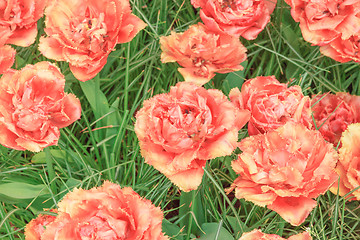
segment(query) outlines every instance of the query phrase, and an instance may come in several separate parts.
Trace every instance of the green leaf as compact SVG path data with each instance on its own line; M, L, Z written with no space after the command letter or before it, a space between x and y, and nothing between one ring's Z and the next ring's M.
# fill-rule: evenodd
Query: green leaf
M190 233L197 234L197 236L201 232L199 228L201 224L205 222L204 211L202 203L202 200L199 188L198 190L193 190L189 192L184 192L182 191L180 198L180 204L181 206L179 210L179 215L182 216L186 216L180 221L180 225L185 227L187 230L187 235L189 238L190 234Z
M226 216L227 219L230 224L230 225L232 228L233 232L236 232L234 233L239 234L241 231L241 227L238 223L237 219L235 217L231 216ZM235 239L237 239L241 236L236 236L237 238Z
M58 160L69 160L69 162L72 162L72 160L71 158L65 159L66 153L64 150L52 149L51 151L50 149L51 156ZM38 153L37 153L32 157L31 162L37 164L45 164L46 162L46 155L45 151L43 151Z
M95 77L94 79L89 80L85 82L80 82L80 85L87 99L90 104L96 118L98 119L103 116L107 113L109 112L109 105L106 97L102 91L100 90L99 83L98 84L99 79Z
M65 194L66 195L70 189L70 191L74 190L72 189L81 185L82 181L79 180L74 178L70 178L66 181L65 185L62 185L60 189L60 197L59 199L63 198Z
M18 55L20 54L16 54L15 57L15 63L16 65L19 69L23 67L27 64L26 60L20 56Z
M26 199L26 200L35 198L47 195L50 196L50 194L46 185L42 184L34 185L26 183L20 182L12 182L8 183L0 184L0 201L4 201L17 202Z
M109 113L110 109L108 101L105 95L101 90L99 84L99 80L98 75L93 79L89 80L85 82L80 82L80 85L86 98L90 104L91 107L93 111L95 117L97 121L96 126L98 128L100 128L108 125L106 119L103 119L107 113ZM103 131L96 131L95 134L99 138L96 140L104 139L105 135Z
M238 71L232 72L228 74L223 82L222 90L223 88L226 95L227 94L228 94L232 88L239 87L237 88L241 89L241 87L244 82L245 78L244 74L244 70L240 70L242 71ZM246 61L241 64L245 70L248 63L248 61Z
M119 111L119 106L120 100L121 99L117 98L110 107L109 111L110 113L107 117L107 126L109 126L106 131L106 138L108 138L112 136L117 135L119 131L119 125L121 121L121 117ZM115 138L114 138L107 142L111 145L112 147L115 142Z
M206 234L201 234L200 238L197 239L200 240L234 240L234 237L223 227L222 226L222 222L218 223L204 223L202 226L202 228L205 233Z
M164 219L162 223L162 229L164 233L172 239L183 240L184 238L184 236L180 235L183 231L179 226L173 223L172 223L166 219Z
M284 20L283 25L283 29L284 37L286 40L286 42L293 50L290 52L289 57L297 59L299 59L298 55L301 51L299 45L300 47L300 39L298 35L293 29L293 25L294 25L292 21L290 22ZM294 64L288 61L287 66L285 72L287 79L289 79L299 77L299 75L302 71ZM291 16L287 18L287 19L291 19ZM287 15L285 14L290 15L289 13L284 14Z

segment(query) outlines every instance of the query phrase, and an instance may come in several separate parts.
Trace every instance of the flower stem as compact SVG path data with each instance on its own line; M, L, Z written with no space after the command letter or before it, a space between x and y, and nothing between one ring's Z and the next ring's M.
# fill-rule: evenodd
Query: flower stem
M45 151L46 159L47 170L48 174L48 178L50 186L51 192L52 195L56 195L56 188L54 180L55 180L54 162L51 154L50 149L51 148L47 147L43 150Z

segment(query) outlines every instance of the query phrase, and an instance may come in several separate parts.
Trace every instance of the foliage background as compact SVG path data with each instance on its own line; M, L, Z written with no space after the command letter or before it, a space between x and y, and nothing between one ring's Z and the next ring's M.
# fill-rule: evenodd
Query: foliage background
M124 186L130 186L138 193L162 208L166 219L163 223L163 230L174 239L238 239L242 233L260 227L264 233L274 233L287 237L305 230L309 231L314 239L360 239L360 213L358 201L346 202L343 198L328 192L317 199L318 205L300 227L293 227L274 212L245 201L234 198L234 192L226 195L224 191L236 177L230 165L236 155L211 160L206 166L202 184L199 189L188 193L182 193L165 177L152 167L144 163L139 150L138 141L134 132L135 113L142 105L143 101L158 93L168 92L170 87L183 80L177 69L177 63L161 64L160 56L159 36L169 35L171 31L184 31L191 25L200 21L197 10L192 7L189 0L131 0L133 12L148 24L147 28L139 33L132 42L116 46L116 50L110 54L107 64L95 79L85 82L79 82L71 74L67 63L57 62L66 78L66 91L74 93L81 100L82 110L82 118L70 126L62 129L58 146L50 147L39 153L16 151L0 146L0 239L24 239L24 226L46 208L53 208L66 193L75 187L89 188L100 185L105 178ZM293 22L289 7L283 0L279 0L270 22L256 40L251 41L241 40L248 50L248 60L243 63L244 71L218 75L204 87L221 89L226 95L234 87L241 87L244 80L259 76L275 75L281 82L300 85L306 95L328 92L348 91L352 94L360 95L360 76L359 65L353 62L341 64L320 54L318 47L312 46L303 40L298 23ZM19 69L26 65L46 60L37 50L38 41L28 48L16 47L17 52L15 68ZM38 24L39 33L37 38L43 34L43 18ZM245 128L239 132L239 139L246 137L247 133Z

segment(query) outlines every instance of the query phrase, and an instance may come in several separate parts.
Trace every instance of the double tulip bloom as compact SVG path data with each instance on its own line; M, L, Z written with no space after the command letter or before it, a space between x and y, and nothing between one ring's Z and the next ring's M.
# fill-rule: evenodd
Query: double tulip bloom
M37 21L43 16L44 10L49 0L17 0L15 1L0 1L0 30L1 38L6 39L5 44L12 44L24 47L30 46L34 42L37 35Z
M20 70L15 70L11 69L4 73L0 80L0 144L13 149L22 150L28 150L37 152L48 146L57 144L60 134L59 128L66 127L81 117L81 108L80 101L72 94L64 93L65 79L58 68L54 65L48 62L40 62L34 65L28 65Z
M279 82L273 77L259 77L246 81L240 89L232 89L229 95L231 101L220 91L201 87L218 73L225 73L244 69L240 64L246 60L246 49L237 38L241 36L249 40L255 39L269 21L276 4L273 0L192 0L193 7L200 7L200 16L204 23L193 25L183 33L172 32L170 36L160 38L162 62L177 62L183 67L178 69L186 80L171 88L169 93L157 95L146 101L136 115L135 131L138 137L142 155L146 162L164 174L183 191L194 190L200 185L206 161L231 154L237 146L242 152L231 166L239 176L228 190L235 190L236 198L242 198L275 211L292 225L300 225L316 205L315 198L329 189L343 196L360 184L359 173L360 149L355 143L360 142L360 98L346 93L320 95L312 99L303 95L299 86L288 86ZM81 117L80 101L73 95L64 92L65 80L59 69L51 63L43 62L27 66L20 70L9 69L14 63L15 51L7 43L25 47L34 43L37 33L37 20L41 18L46 5L45 36L40 38L39 49L45 57L59 61L67 61L74 76L81 81L89 80L98 74L106 63L108 56L117 44L131 41L147 24L131 13L129 1L115 0L68 0L46 1L19 0L0 2L0 73L4 75L0 79L0 144L10 148L37 152L48 146L56 144L60 135L59 128L66 127ZM141 239L162 240L169 239L162 233L161 226L163 215L161 210L129 188L123 188L106 181L103 186L89 190L77 189L66 195L52 215L41 215L28 224L25 231L26 239ZM331 2L323 0L285 0L291 7L291 15L299 23L305 40L321 47L321 52L341 62L354 61L360 62L360 0L336 0ZM280 236L255 230L245 234L238 240L272 239L282 240ZM238 132L249 120L248 131L251 136L238 143ZM311 240L310 234L303 232L287 239ZM340 141L340 162L333 147ZM320 132L313 130L311 110ZM359 201L360 194L358 189L350 195ZM339 175L340 185L334 183Z
M252 231L245 233L241 236L239 240L286 240L286 239L281 237L275 234L269 234L263 233L259 230L256 229ZM287 240L308 240L312 240L312 238L308 232L303 232L298 234L290 236Z
M229 190L235 189L235 196L252 202L260 206L266 206L270 209L276 212L291 224L297 226L304 222L306 218L316 205L316 201L312 199L326 192L336 180L338 177L334 169L339 157L331 144L326 142L318 131L307 129L303 124L288 122L283 126L263 134L254 135L244 139L239 143L239 147L242 153L238 155L238 159L232 162L232 167L234 171L240 175L234 182Z
M270 20L270 15L273 11L276 4L276 0L202 0L191 0L192 5L196 8L200 7L200 16L205 25L211 30L215 32L226 34L239 38L241 36L248 40L252 40L256 38L258 34L262 31Z
M47 214L39 214L38 217L32 220L26 225L25 232L25 239L28 240L41 240L41 237L45 231L46 227L51 223L55 221L56 217L57 216L54 216L59 212L55 209L52 209L47 216ZM50 215L50 214L54 214L54 215Z
M327 44L328 44L337 38L344 40L349 38L355 33L360 31L360 19L358 15L360 12L360 0L336 0L332 1L322 0L285 0L291 7L291 14L295 21L300 23L300 26L304 39L312 44L321 46Z
M324 139L337 146L337 145L342 134L347 128L349 124L360 122L360 96L351 95L348 93L343 92L339 92L335 94L327 93L319 95L312 98L312 106L313 116L315 121L316 127L321 133L323 135Z
M333 1L321 0L285 0L291 7L291 14L295 21L300 23L302 34L305 40L315 45L321 46L320 51L325 55L332 58L337 61L342 62L346 62L351 61L360 62L359 46L360 32L360 0L337 0Z
M43 16L43 12L48 0L18 0L16 1L0 1L0 36L1 34L0 43L0 74L2 74L13 65L15 58L16 51L7 44L12 44L24 47L28 47L34 42L37 35L37 21Z
M241 91L237 88L232 89L229 94L231 101L240 109L245 109L251 111L251 117L248 126L249 135L261 134L277 128L290 121L304 124L307 128L312 128L312 122L310 104L310 98L303 95L300 86L294 86L288 87L287 84L280 83L274 76L269 76L265 77L261 76L246 81L242 86Z
M338 38L333 41L329 44L320 47L320 52L325 55L332 58L337 61L340 62L347 62L352 61L360 63L360 31L359 31L349 38L344 40Z
M190 26L189 29L182 33L178 33L172 32L170 36L162 37L160 38L161 50L162 48L161 61L164 63L177 61L183 68L179 68L178 70L187 82L192 82L202 86L215 76L215 73L228 73L233 71L242 70L243 68L240 64L247 59L246 52L247 50L238 39L221 33L219 34L212 31L199 22L198 24Z
M152 98L145 101L142 109L140 109L136 116L135 131L139 140L142 155L147 163L153 166L167 177L182 190L187 191L194 190L200 185L203 174L203 168L208 160L218 157L229 155L236 147L239 129L243 127L249 119L250 115L247 110L239 110L233 105L221 91L213 89L208 90L190 83L180 82L176 86L172 87L169 93L156 95Z
M118 185L107 181L101 187L89 189L91 190L75 189L66 195L58 204L58 210L53 210L58 216L52 216L40 215L26 226L25 231L25 240L49 240L64 239L68 240L87 239L136 239L159 240L164 240L169 239L162 232L162 226L163 214L160 208L155 206L148 200L142 198L130 188L122 188Z
M45 31L48 37L41 37L39 45L39 49L45 57L59 61L65 61L69 62L70 69L76 78L81 81L86 81L96 76L106 64L108 56L118 43L125 43L131 41L139 31L143 29L146 25L143 21L131 13L129 1L117 0L75 0L71 1L67 0L58 0L56 1L51 1L45 11L46 17L45 22L46 26Z
M360 189L354 190L360 186L360 178L359 174L360 168L360 149L359 145L360 137L360 123L355 123L348 126L347 130L343 132L341 139L341 146L339 150L339 154L340 158L338 163L336 167L336 170L340 177L340 182L335 182L331 189L331 191L335 194L339 193L340 196L345 196L343 195L349 194L348 198L351 200L360 200ZM350 191L354 191L350 194L349 193Z
M334 194L345 195L356 188L360 185L360 178L358 177L360 156L360 149L357 144L360 140L360 96L351 95L345 92L339 92L335 94L327 93L315 96L312 100L312 109L316 127L325 139L336 147L338 147L339 157L339 161L336 167L336 171L340 177L340 182L335 182L331 189ZM349 195L350 200L360 200L360 191L358 189Z

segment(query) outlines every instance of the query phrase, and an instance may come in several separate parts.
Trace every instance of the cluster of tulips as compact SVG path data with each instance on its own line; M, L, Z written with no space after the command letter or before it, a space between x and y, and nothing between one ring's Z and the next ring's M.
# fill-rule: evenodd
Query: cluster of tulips
M176 62L182 67L178 69L185 80L170 88L170 92L157 95L145 101L136 115L135 130L145 162L153 166L184 192L199 188L207 161L232 154L237 147L242 151L232 163L233 170L239 175L226 191L235 191L235 196L273 210L293 226L301 225L316 205L315 198L329 190L342 196L347 195L350 200L360 200L360 190L352 191L360 185L359 167L360 149L356 143L360 140L360 97L344 93L326 93L313 96L304 96L299 86L290 86L280 82L273 76L261 76L245 81L240 90L234 87L226 97L220 90L201 87L219 73L227 73L244 69L240 64L247 59L246 48L240 43L239 36L253 41L270 20L270 16L276 5L276 0L191 0L191 4L198 9L203 22L191 26L183 33L172 32L170 36L160 37L162 63ZM9 44L26 47L34 43L37 33L36 23L45 14L45 35L39 39L39 51L49 59L68 62L71 72L79 81L87 81L97 75L105 65L109 54L117 44L131 41L147 24L131 13L129 1L125 0L18 0L0 2L0 31L2 35L0 43L0 144L9 148L37 152L48 146L56 145L60 135L59 129L68 126L81 117L80 101L72 94L64 93L65 79L57 65L47 62L41 62L16 70L11 68L16 52ZM105 182L103 186L89 190L75 189L66 195L50 215L40 215L26 226L25 235L27 240L43 239L169 239L162 233L161 224L164 213L149 201L142 198L130 188L122 188L113 183ZM299 23L305 40L320 47L322 53L340 62L359 61L358 55L360 23L360 0L337 0L332 2L313 0L288 0L293 18ZM259 229L242 235L240 240L268 239L283 239L276 235L262 233ZM238 131L246 125L250 136L238 141ZM288 239L311 240L309 232L302 232Z

